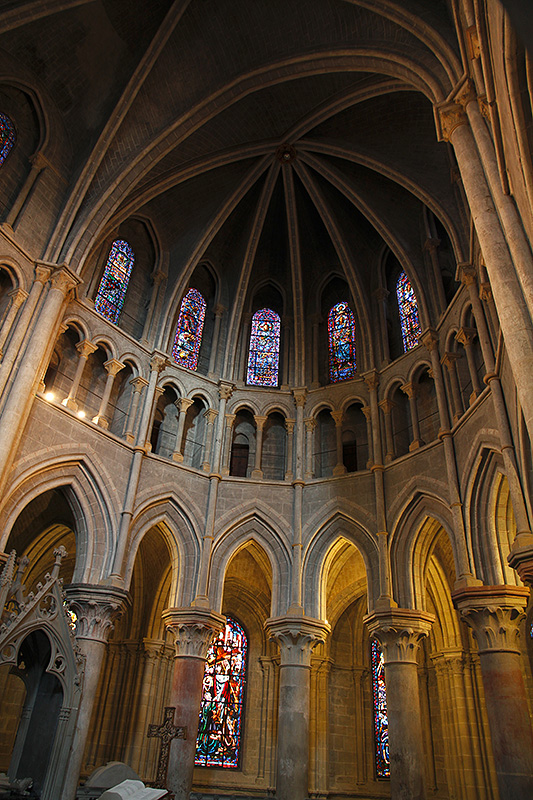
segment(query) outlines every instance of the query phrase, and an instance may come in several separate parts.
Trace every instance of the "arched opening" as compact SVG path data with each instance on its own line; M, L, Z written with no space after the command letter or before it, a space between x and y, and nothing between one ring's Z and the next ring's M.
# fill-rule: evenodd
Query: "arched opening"
M323 409L318 414L316 418L314 457L314 474L318 477L329 477L333 475L333 471L336 464L336 436L335 423L329 409Z
M429 375L426 369L419 377L416 389L416 399L421 443L429 443L437 439L439 430L439 415L434 381Z
M398 385L391 394L391 417L394 457L397 458L409 452L409 447L413 437L410 411L408 398Z
M251 412L246 409L241 409L236 416L233 428L230 468L230 475L237 477L249 477L254 464L255 457L256 437L256 427L254 418Z
M286 460L286 437L285 420L281 413L277 412L272 412L268 417L263 430L263 440L261 466L263 473L265 479L278 480L283 480L285 476Z
M159 397L156 406L150 439L153 453L170 459L175 451L180 451L180 443L176 439L178 432L178 421L179 413L177 408L178 400L177 392L171 385L166 385L163 392Z
M183 454L185 463L197 469L200 469L204 460L204 455L205 437L206 431L205 404L201 398L196 397L193 403L187 410L185 420Z
M369 453L366 418L363 413L361 404L357 403L352 403L343 414L342 436L343 463L347 472L354 472L365 469L369 460Z
M74 326L69 326L66 331L58 337L51 359L44 377L44 382L47 392L52 391L58 401L68 396L71 384L74 377L79 359L79 354L75 346L80 342L80 333Z

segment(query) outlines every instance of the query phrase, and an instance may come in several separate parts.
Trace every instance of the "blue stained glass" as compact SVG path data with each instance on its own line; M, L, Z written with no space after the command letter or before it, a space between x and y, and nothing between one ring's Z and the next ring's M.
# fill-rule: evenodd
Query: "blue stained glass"
M115 240L112 245L95 300L95 310L110 321L116 324L123 306L129 280L134 262L134 254L130 245L124 240Z
M278 386L279 354L281 324L279 315L270 309L265 308L256 312L252 319L247 376L247 383L251 385L270 386Z
M348 304L343 301L332 307L329 313L328 320L329 350L329 371L331 383L355 378L356 368L355 335L355 318Z
M202 295L196 290L191 288L182 300L172 352L174 360L182 366L192 370L197 370L199 352L201 341L206 309L206 303Z
M11 120L7 115L0 113L0 165L3 163L9 153L15 142L16 135L14 126Z
M414 347L418 345L421 333L418 310L418 305L416 297L410 281L405 272L402 272L398 279L396 287L404 351L407 352Z
M238 768L242 728L242 717L248 644L246 635L242 627L234 619L228 618L225 627L211 645L206 658L196 749L195 765L213 767Z
M383 654L380 645L373 639L371 645L371 664L373 695L374 717L375 751L376 775L380 778L390 778L390 761L389 748L387 704Z

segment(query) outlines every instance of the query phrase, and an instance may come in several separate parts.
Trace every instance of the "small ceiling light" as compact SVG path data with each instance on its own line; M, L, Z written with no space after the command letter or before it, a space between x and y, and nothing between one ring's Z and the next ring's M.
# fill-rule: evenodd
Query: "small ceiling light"
M55 395L53 392L49 391L47 392L46 392L44 396L47 401L52 402L55 400Z
M77 417L81 419L85 418L86 416L86 415L85 411L81 410L80 409L77 413Z

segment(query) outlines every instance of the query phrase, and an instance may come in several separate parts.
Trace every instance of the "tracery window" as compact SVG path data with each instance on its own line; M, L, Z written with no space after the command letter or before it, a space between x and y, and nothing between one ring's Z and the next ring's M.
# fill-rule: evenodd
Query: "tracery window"
M7 115L0 113L0 166L4 162L15 142L16 135L14 126L11 120Z
M199 353L206 311L206 302L201 293L191 287L182 300L172 352L173 359L182 366L192 370L197 370Z
M271 309L265 308L256 312L252 318L247 377L247 383L251 385L270 386L278 386L279 357L281 322L278 314Z
M195 766L237 768L239 763L243 716L243 708L248 642L244 630L235 620L228 617L225 627L211 645L208 651L204 674L199 724L196 746Z
M380 646L376 641L372 639L371 646L371 664L373 697L374 719L375 751L376 774L378 778L390 778L390 767L386 689L385 682L383 653Z
M355 334L355 320L354 315L347 302L341 301L331 308L328 318L329 352L329 373L331 382L337 382L350 379L355 377L356 369Z
M116 324L123 306L127 288L134 262L134 253L127 241L118 239L112 243L108 258L95 300L95 310L111 322Z
M407 352L418 344L421 333L419 318L417 299L410 281L405 272L402 272L399 276L397 281L396 288L404 352Z

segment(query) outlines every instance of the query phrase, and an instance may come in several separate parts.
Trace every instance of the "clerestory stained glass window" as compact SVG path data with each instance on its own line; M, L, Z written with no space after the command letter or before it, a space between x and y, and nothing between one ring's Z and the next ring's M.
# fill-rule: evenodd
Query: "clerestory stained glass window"
M396 291L398 303L403 344L404 352L407 352L418 344L421 333L419 318L417 299L410 281L405 272L401 272L396 285Z
M210 646L206 660L196 748L195 765L200 766L230 768L238 768L239 762L243 717L243 708L248 642L244 630L235 620L228 617L225 627Z
M199 353L206 309L206 302L200 292L195 289L191 288L182 300L172 352L174 360L182 366L192 370L197 370Z
M247 376L247 383L251 385L270 386L278 386L279 357L281 322L278 314L271 309L265 308L254 313L252 321Z
M386 689L385 682L383 653L380 646L376 641L372 639L371 646L371 664L373 695L374 717L375 752L376 774L378 778L390 778L390 767Z
M134 253L127 241L118 239L113 242L95 300L95 310L110 321L116 324L123 306L127 288L134 262Z
M7 115L0 113L0 166L4 162L15 142L16 135L14 126L11 120Z
M356 371L355 332L355 318L347 302L342 301L331 308L328 318L329 352L329 373L331 382L337 382L354 378Z

